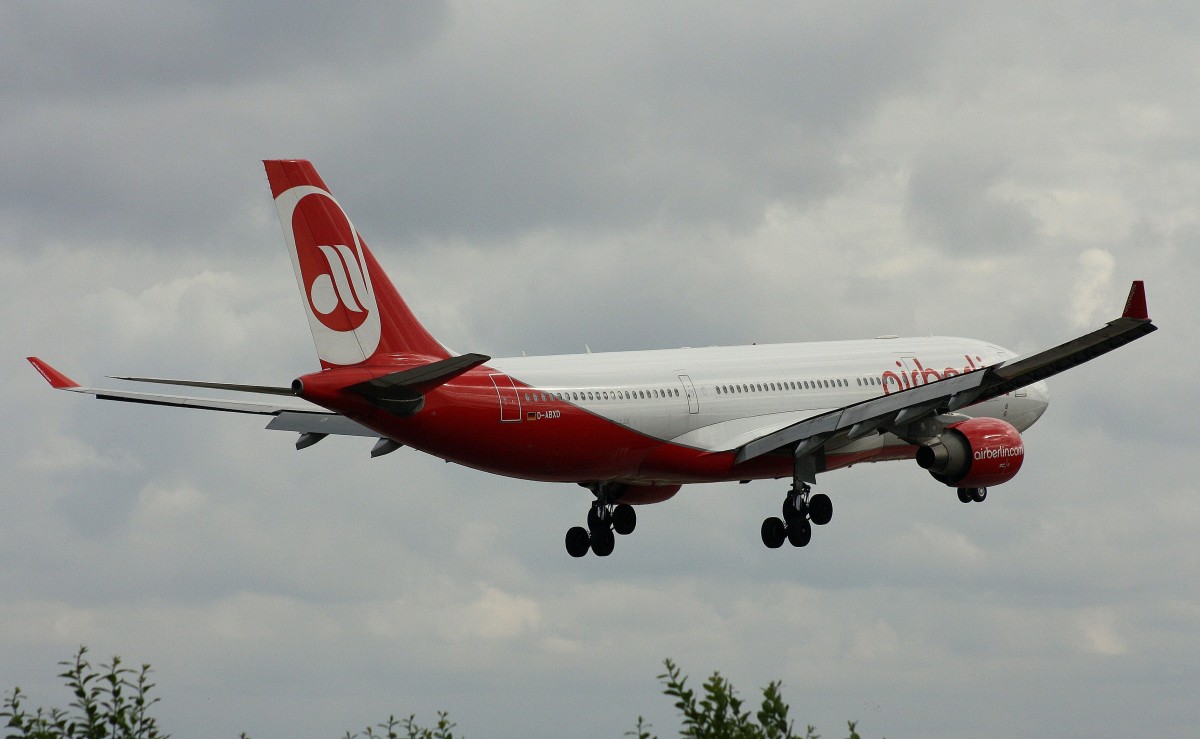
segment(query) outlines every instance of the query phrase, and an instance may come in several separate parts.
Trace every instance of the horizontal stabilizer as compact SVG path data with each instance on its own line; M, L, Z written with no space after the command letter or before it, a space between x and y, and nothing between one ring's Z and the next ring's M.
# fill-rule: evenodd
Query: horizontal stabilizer
M291 387L283 387L241 384L157 378L125 376L110 376L111 379L139 382L204 388L240 392L289 396L296 396Z
M339 414L331 412L297 398L290 402L246 401L84 387L75 382L42 360L30 356L29 361L54 388L91 395L100 399L174 407L274 416L266 428L314 435L310 439L327 435L344 435L370 437L379 437L377 433ZM217 389L294 396L290 389L261 386L124 377L118 379L175 384Z

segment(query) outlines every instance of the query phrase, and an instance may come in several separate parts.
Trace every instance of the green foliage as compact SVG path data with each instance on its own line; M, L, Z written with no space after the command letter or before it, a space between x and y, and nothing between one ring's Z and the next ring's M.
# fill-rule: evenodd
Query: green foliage
M81 646L73 659L58 664L66 669L60 676L75 698L69 705L70 710L37 708L32 714L23 707L23 695L17 686L5 697L0 719L6 719L7 739L165 739L168 735L160 733L155 719L148 714L148 709L158 702L158 698L149 699L148 694L155 685L149 682L150 665L143 664L139 670L123 667L119 657L114 657L110 663L99 665L99 672L86 660L87 648Z
M415 723L415 715L411 715L402 720L397 720L394 715L389 717L388 721L365 729L362 735L363 739L454 739L451 731L456 725L448 719L448 713L444 711L438 711L438 723L431 728L421 726ZM347 732L343 739L357 739L360 735ZM381 733L376 733L374 729L379 729Z
M675 706L681 714L682 726L679 735L691 739L819 739L810 725L802 737L794 732L794 723L789 718L789 706L782 700L780 681L771 682L763 690L763 702L752 720L749 710L743 710L744 703L730 682L716 671L703 685L703 696L698 698L695 691L687 687L687 678L670 658L663 661L667 671L657 677L665 685L664 694L675 699ZM639 737L650 739L639 719Z
M119 656L95 670L85 658L88 649L81 646L73 659L58 663L66 669L60 675L74 696L68 710L37 708L32 714L23 707L24 696L18 687L5 697L0 719L7 719L5 739L167 739L147 711L160 700L147 698L154 684L149 682L150 666L143 663L140 670L123 667ZM679 735L691 739L821 739L809 725L803 735L795 733L788 704L783 701L780 681L770 682L762 691L762 706L752 715L729 681L716 672L703 684L701 695L687 686L688 679L671 659L665 659L665 672L658 676L666 696L674 699L682 721ZM413 714L402 720L390 715L387 721L365 729L361 734L347 732L343 739L453 739L454 724L445 712L439 712L437 723L430 728L417 724ZM624 734L637 739L657 739L641 716L634 731ZM849 739L861 739L854 722L848 722Z

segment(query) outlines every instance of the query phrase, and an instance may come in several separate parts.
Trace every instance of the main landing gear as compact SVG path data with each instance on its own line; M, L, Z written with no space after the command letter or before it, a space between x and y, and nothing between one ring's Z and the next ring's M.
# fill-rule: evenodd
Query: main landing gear
M786 496L782 509L782 518L772 517L764 520L761 529L761 537L765 546L774 549L781 547L785 540L795 547L805 547L811 539L813 525L825 525L832 519L833 506L828 496L821 494L812 495L810 484L815 484L818 465L814 452L820 454L819 449L827 437L818 435L800 443L793 451L794 461L792 485Z
M828 496L821 494L811 495L811 488L807 483L799 482L788 493L782 506L782 517L771 517L764 520L761 529L761 535L764 545L773 549L781 547L786 539L793 547L805 547L811 539L813 525L825 525L831 520L833 512L832 503Z
M983 502L987 496L987 488L981 487L974 488L957 488L958 499L963 503L978 502Z
M602 485L588 485L597 498L587 513L587 528L576 526L567 531L565 541L567 551L571 556L576 558L585 556L590 549L596 556L605 557L611 554L615 546L615 534L627 535L633 532L636 526L636 513L632 505L616 502L609 497Z

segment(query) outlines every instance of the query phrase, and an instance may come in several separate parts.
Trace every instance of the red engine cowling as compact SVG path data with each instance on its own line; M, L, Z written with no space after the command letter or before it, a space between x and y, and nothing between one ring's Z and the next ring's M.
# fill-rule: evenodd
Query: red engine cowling
M681 485L661 485L657 484L643 485L631 485L625 486L617 502L637 505L650 504L662 502L674 496L680 489Z
M949 426L933 443L920 447L916 457L918 464L940 482L952 487L979 488L1002 484L1012 479L1022 466L1024 454L1023 441L1017 429L1003 420L989 418L975 418Z

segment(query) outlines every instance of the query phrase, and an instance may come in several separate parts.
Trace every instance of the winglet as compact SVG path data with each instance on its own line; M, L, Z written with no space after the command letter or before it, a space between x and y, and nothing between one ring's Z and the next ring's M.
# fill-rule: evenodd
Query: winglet
M39 358L31 356L27 358L44 378L48 381L53 388L58 389L66 389L79 387L79 384L69 378Z
M1144 283L1142 280L1133 281L1125 306L1122 318L1129 318L1139 320L1149 320Z

